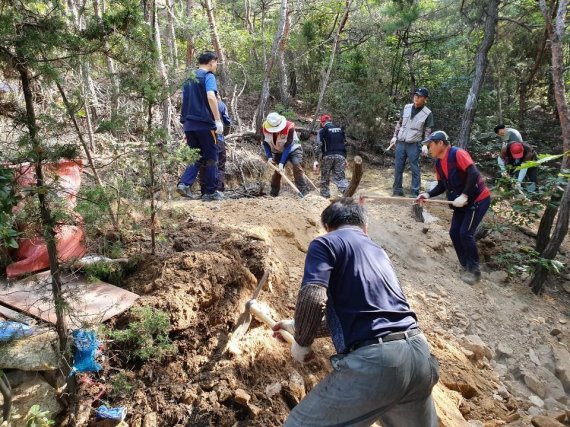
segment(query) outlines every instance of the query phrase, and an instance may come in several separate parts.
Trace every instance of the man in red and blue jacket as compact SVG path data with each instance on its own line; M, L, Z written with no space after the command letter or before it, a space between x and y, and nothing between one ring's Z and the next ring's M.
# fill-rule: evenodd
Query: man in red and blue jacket
M421 205L423 201L446 192L447 197L452 203L453 214L449 233L460 263L464 270L461 276L462 280L469 284L473 284L479 281L481 277L478 252L475 239L475 232L491 203L490 193L472 159L468 152L462 149L451 146L447 134L442 131L436 131L425 141L431 157L435 159L435 171L438 182L437 186L428 192L421 193L416 200Z

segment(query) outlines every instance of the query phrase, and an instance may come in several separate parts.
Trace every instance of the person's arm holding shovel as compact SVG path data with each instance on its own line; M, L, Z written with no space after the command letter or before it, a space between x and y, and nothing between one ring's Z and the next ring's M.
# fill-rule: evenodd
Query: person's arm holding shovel
M295 312L295 321L290 319L277 322L273 328L275 337L280 339L280 330L285 330L289 332L294 336L295 340L291 347L292 357L299 362L305 363L313 359L314 355L311 346L315 338L322 337L330 335L327 324L324 320L325 307L327 298L327 291L325 286L318 284L310 284L310 283L302 286L299 292Z

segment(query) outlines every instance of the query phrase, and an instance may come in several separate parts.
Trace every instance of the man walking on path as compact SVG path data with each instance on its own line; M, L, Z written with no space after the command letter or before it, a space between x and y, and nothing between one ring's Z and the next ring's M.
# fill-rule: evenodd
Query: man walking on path
M224 180L225 176L226 154L225 140L224 135L231 124L231 119L228 114L226 105L221 99L220 95L217 93L218 107L219 113L224 125L224 133L220 134L216 134L217 139L218 159L218 170L216 187L217 191L223 193L225 190ZM199 173L200 185L203 197L203 190L205 187L203 179L204 173L204 167L196 163L188 165L183 175L184 182L194 183ZM192 198L191 185L179 184L177 190L180 195L187 198Z
M405 168L406 160L409 161L412 175L411 190L411 196L415 197L419 194L421 182L420 165L421 141L430 135L434 125L433 115L430 109L425 106L429 94L426 88L421 87L414 92L413 103L407 104L401 112L400 119L395 129L391 144L395 144L395 168L393 190L393 196L404 196L403 189L403 173Z
M279 337L279 330L287 330L294 335L295 340L291 348L292 355L297 361L306 362L313 357L311 346L315 338L330 334L338 354L331 357L332 372L313 388L291 412L284 427L369 426L379 419L384 427L436 427L438 422L431 392L439 377L439 368L424 336L418 328L417 316L411 309L403 293L390 260L384 250L367 236L366 214L363 206L350 198L341 198L330 204L321 214L321 222L328 233L315 239L310 243L306 257L303 279L298 296L294 320L283 320L274 326L274 336Z
M304 177L304 173L301 165L303 158L303 150L299 139L295 130L295 124L276 112L272 112L267 116L266 120L263 124L263 138L262 143L267 160L267 162L278 166L280 172L284 174L284 167L288 161L292 163L295 184L301 193L304 195L308 193L308 187ZM270 195L274 197L278 196L280 190L281 174L276 171L273 175L271 181L271 188Z
M200 181L203 201L223 200L223 196L220 192L216 191L218 174L218 151L216 134L223 134L223 124L220 117L217 98L217 85L214 73L217 68L217 55L212 52L205 52L199 56L199 67L183 86L183 96L180 120L183 125L189 147L200 150L200 157L196 163L203 172ZM188 167L180 179L176 190L183 195L188 196L190 188L196 179L196 174L192 175L192 169Z
M461 276L462 280L471 285L479 281L481 277L478 252L475 239L475 233L491 202L490 193L468 152L456 147L451 147L447 134L442 131L435 131L426 141L431 157L435 159L435 172L438 183L432 190L420 194L416 200L422 206L424 200L437 196L445 192L448 200L453 201L452 207L453 211L449 233L459 261L464 270Z
M345 175L346 161L345 135L343 129L334 125L330 115L325 114L320 117L321 130L317 134L314 150L315 156L318 159L322 156L321 164L316 160L313 165L313 170L318 171L320 167L320 191L322 197L330 198L330 192L329 185L331 173L333 181L342 195L348 186L348 182Z

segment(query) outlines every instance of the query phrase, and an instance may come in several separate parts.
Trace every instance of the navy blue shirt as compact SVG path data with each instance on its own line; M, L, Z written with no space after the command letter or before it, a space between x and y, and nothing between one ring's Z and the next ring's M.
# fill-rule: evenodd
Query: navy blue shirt
M199 68L194 73L193 77L189 78L184 84L182 94L182 104L180 120L184 127L184 131L198 131L216 129L214 118L208 102L207 95L207 91L217 92L217 86L215 77L212 73Z
M367 236L359 226L344 226L315 239L310 243L306 258L302 286L309 284L319 284L327 287L327 296L326 315L333 342L338 353L344 353L356 343L362 341L417 327L417 317L410 307L404 295L392 265L384 250Z

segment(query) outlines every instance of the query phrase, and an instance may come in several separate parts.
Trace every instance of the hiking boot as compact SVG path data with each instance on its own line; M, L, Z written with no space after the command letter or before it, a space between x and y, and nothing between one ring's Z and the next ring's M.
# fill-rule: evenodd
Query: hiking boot
M479 272L475 272L465 271L460 276L461 280L470 285L473 285L479 282L481 278L481 273Z
M411 198L415 198L414 199L418 197L419 195L419 193L413 192L407 197Z
M194 196L193 195L191 191L191 186L181 183L179 183L176 188L177 193L181 196L187 198L191 198Z
M395 191L392 193L392 197L404 197L404 193L400 191Z
M211 194L204 194L201 199L201 200L206 202L211 201L220 201L225 199L224 195L221 192L217 191Z

